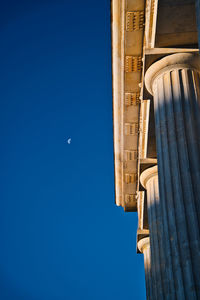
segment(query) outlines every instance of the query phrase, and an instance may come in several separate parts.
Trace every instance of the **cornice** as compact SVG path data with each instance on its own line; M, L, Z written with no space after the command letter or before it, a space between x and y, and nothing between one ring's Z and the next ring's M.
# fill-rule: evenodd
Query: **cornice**
M125 1L113 0L112 3L112 71L113 95L113 116L114 138L114 155L115 177L115 191L116 203L119 207L121 205L123 198L123 183L122 179L123 175L123 120L123 109L122 111L123 103L123 94L124 86L123 88L124 78L123 66L124 58L124 37L122 25L124 23L123 20L125 5Z
M138 140L140 123L139 114L140 93L142 69L142 56L144 29L144 1L138 0L112 0L112 59L113 93L113 109L114 143L115 185L115 189L116 205L123 206L126 211L136 211L137 207L136 195L137 177L138 145Z

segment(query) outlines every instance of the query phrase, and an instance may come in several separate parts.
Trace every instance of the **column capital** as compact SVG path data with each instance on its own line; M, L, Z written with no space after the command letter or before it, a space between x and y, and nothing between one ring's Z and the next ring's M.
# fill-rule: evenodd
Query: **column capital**
M150 238L148 237L141 239L138 243L137 245L140 252L143 253L144 253L144 250L150 247Z
M140 177L140 181L143 187L146 189L147 182L152 178L158 176L158 170L157 166L155 166L150 168L149 168L142 172L141 176Z
M149 93L153 95L153 90L152 86L154 81L156 78L164 73L169 72L176 69L192 69L198 71L196 72L200 72L200 57L198 54L190 53L177 53L165 57L156 62L150 66L145 75L145 84L147 89Z

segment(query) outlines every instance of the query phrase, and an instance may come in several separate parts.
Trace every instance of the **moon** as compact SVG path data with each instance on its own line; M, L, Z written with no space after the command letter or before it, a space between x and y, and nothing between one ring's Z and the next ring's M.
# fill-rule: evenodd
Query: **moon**
M70 137L67 141L68 144L71 144L71 139Z

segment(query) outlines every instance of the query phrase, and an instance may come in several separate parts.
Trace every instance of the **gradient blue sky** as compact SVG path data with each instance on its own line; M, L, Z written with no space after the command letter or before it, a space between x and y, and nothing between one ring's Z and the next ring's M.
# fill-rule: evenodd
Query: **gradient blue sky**
M1 1L0 22L1 60L0 97L0 174L1 190L0 215L0 300L8 300L100 300L145 299L143 256L136 254L136 237L137 217L136 213L124 213L122 209L115 206L114 197L114 178L112 112L111 49L110 24L110 1L78 0L74 1L44 0L35 1L23 0L8 1ZM66 142L70 136L72 140L70 145Z

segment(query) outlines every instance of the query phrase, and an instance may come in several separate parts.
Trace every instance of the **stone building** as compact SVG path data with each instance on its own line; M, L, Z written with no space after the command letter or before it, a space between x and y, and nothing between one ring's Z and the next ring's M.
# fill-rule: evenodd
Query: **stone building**
M198 40L198 35L200 40L200 0L169 0L116 0L112 0L112 57L113 79L113 107L115 174L115 184L116 204L123 207L126 212L133 211L138 212L137 247L138 253L143 253L144 258L147 299L155 300L168 299L200 299L200 62Z

